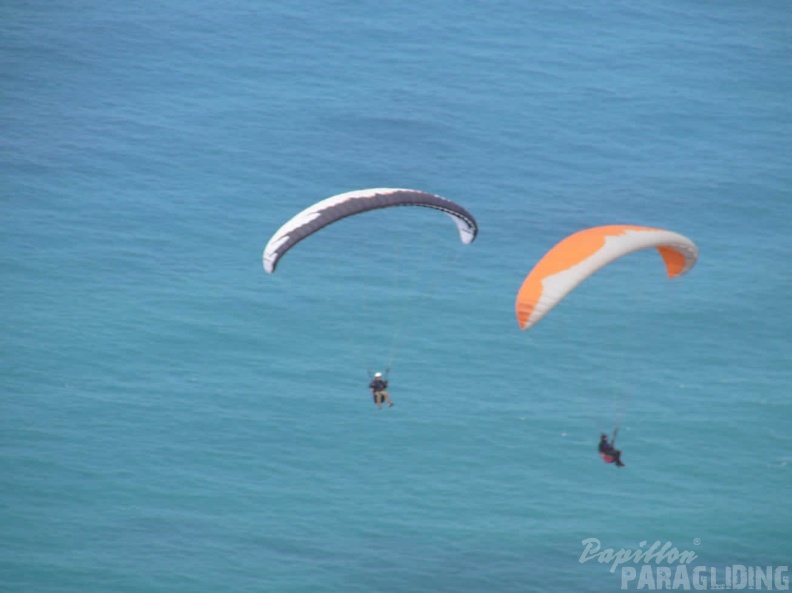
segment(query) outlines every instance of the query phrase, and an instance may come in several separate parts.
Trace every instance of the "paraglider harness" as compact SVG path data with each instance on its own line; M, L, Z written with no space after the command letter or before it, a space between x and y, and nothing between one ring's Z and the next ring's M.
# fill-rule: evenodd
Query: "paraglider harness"
M374 376L369 368L367 369L367 373L370 380L370 387L372 390L372 395L376 403L376 397L377 392L384 390L388 387L390 368L390 366L386 368L384 376L380 378ZM378 385L374 386L376 382Z
M602 460L606 463L615 463L615 458L613 454L615 450L615 444L618 433L618 425L613 432L613 438L609 443L607 440L607 435L603 434L606 438L600 441L599 453Z

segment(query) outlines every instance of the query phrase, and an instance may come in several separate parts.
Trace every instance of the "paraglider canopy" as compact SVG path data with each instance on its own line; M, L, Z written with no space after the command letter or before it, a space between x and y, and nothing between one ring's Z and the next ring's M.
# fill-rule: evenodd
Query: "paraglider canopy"
M478 232L478 226L472 214L464 208L452 201L430 193L416 190L388 188L375 188L348 192L327 198L307 208L296 215L277 230L265 247L263 254L263 267L269 273L274 273L279 260L290 249L300 241L328 225L350 216L373 210L399 206L416 206L434 209L445 213L452 219L458 228L460 240L467 245L474 240Z
M690 239L674 232L661 229L628 225L609 225L582 230L565 238L546 253L526 277L518 293L515 305L518 324L523 331L533 326L582 282L601 268L628 254L645 249L656 248L664 261L669 279L683 275L692 269L698 259L698 248Z

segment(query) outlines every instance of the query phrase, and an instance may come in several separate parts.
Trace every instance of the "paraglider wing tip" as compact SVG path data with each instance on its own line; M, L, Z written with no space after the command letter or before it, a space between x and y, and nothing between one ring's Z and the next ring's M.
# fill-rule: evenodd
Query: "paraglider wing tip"
M266 272L270 274L274 273L277 263L278 262L270 260L265 254L262 259L263 267Z

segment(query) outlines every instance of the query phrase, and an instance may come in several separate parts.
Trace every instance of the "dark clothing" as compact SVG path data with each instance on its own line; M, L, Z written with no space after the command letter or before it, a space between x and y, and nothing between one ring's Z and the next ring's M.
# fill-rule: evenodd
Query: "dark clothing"
M375 392L381 391L387 388L388 382L383 380L379 378L375 378L370 384L370 389Z
M604 459L605 456L612 458L612 462L618 467L623 467L625 464L621 460L621 451L614 448L613 444L607 441L607 438L604 434L599 443L598 450Z

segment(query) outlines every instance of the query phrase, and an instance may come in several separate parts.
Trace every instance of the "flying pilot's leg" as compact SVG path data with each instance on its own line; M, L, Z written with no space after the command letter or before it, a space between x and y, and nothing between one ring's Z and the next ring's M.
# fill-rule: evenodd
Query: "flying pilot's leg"
M392 408L393 404L387 391L383 391L381 392L384 398L384 401L387 402L388 406Z

